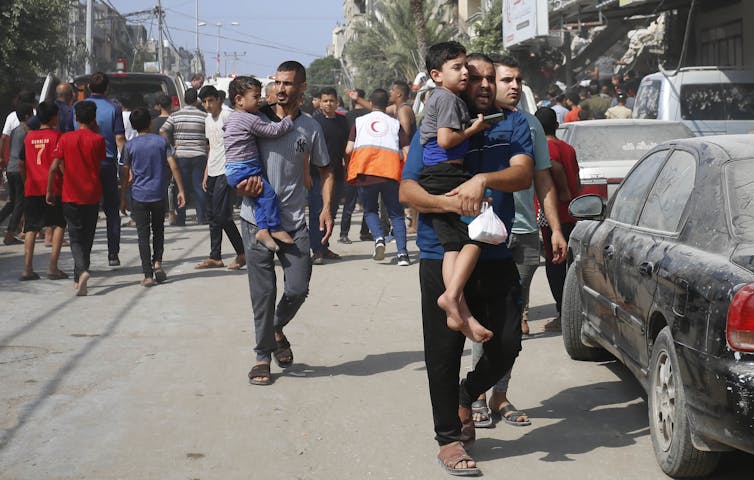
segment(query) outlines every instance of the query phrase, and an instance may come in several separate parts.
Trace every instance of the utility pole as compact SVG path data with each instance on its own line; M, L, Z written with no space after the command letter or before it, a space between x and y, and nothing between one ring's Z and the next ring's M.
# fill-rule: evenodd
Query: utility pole
M225 67L226 75L229 75L228 68L228 58L232 58L232 71L229 73L238 73L236 70L237 61L241 58L246 56L246 52L239 52L233 51L235 52L224 52L225 60Z
M85 69L85 73L90 74L92 73L93 47L93 0L87 0L86 5L86 52L87 50Z
M159 34L158 36L159 40L158 49L158 59L159 69L160 73L164 73L163 56L163 11L161 5L161 0L157 0L157 5L158 27Z

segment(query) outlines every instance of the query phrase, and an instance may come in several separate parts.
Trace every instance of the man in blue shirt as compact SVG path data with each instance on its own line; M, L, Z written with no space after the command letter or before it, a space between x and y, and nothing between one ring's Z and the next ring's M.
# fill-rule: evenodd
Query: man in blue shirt
M464 451L475 438L471 402L496 383L512 365L521 348L520 301L519 274L506 245L485 245L476 268L465 289L466 298L473 315L495 336L484 344L484 353L474 369L458 384L460 365L465 339L464 334L448 329L444 311L437 304L437 298L443 293L442 266L443 249L424 214L452 212L467 216L478 215L487 188L492 189L492 207L510 231L513 222L514 204L512 192L528 188L532 183L533 163L532 144L527 120L518 112L506 112L505 118L487 130L471 138L469 151L465 157L464 168L475 176L458 188L453 196L428 194L417 182L422 168L422 150L418 137L414 137L404 169L400 192L402 202L412 205L420 212L416 242L420 249L420 277L425 356L436 436L440 449L438 457L445 468L455 474L478 474L476 464ZM494 65L488 57L478 54L467 56L469 74L466 91L472 115L497 113L494 103L496 91Z
M104 137L106 145L106 158L102 159L100 169L100 175L103 191L103 207L106 217L108 249L108 260L109 266L119 266L120 232L121 227L119 210L120 200L118 192L117 165L118 155L125 143L125 131L121 107L109 100L106 96L110 81L104 72L96 72L91 76L88 87L92 95L86 100L95 102L97 109L96 119L100 134ZM76 130L79 125L75 124Z

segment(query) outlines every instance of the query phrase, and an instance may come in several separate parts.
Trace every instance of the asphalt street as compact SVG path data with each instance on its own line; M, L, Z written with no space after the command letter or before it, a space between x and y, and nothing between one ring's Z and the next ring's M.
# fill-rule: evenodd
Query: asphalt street
M124 227L120 268L107 268L104 222L100 221L93 254L89 297L73 297L72 280L20 282L23 246L0 246L0 479L434 479L451 478L438 467L423 355L419 305L418 264L397 267L393 243L383 263L371 260L372 243L331 244L344 259L314 267L310 296L286 332L293 346L295 364L283 373L273 364L274 386L249 386L246 375L253 361L251 313L246 270L194 270L193 266L210 252L207 226L167 227L165 261L169 281L150 289L142 288L135 229ZM631 374L617 362L588 363L569 360L559 334L543 333L542 326L555 312L542 266L532 288L531 329L515 367L509 395L517 407L527 411L534 423L528 427L498 426L477 431L478 441L472 452L488 479L667 479L656 465L649 435L646 396ZM754 457L739 453L726 454L715 479L751 479ZM44 274L50 251L40 241L35 259L36 271ZM64 248L60 268L72 274L70 249ZM227 240L224 248L226 264L233 258ZM413 238L408 245L414 261L417 253ZM358 217L350 237L358 236ZM470 345L464 363L469 365Z

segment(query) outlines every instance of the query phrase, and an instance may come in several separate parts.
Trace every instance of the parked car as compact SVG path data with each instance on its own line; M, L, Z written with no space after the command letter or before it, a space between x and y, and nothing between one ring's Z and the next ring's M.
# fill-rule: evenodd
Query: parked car
M609 352L628 367L648 393L649 422L653 448L662 470L672 476L701 476L710 473L718 462L720 450L738 449L754 454L754 204L754 134L683 139L662 143L644 156L632 169L606 207L602 199L594 194L573 199L569 211L580 220L570 236L562 318L563 340L567 353L576 360L596 360Z
M693 137L692 132L680 122L674 122L651 120L590 120L566 123L560 126L557 132L557 137L573 146L576 151L580 170L580 177L583 182L596 177L607 178L608 196L611 196L626 174L641 157L660 143L673 139Z
M138 107L146 107L151 110L155 103L158 95L165 94L171 97L173 111L180 109L183 105L185 89L183 80L179 74L175 76L153 73L116 72L107 74L109 78L109 87L108 98L132 109ZM90 96L87 86L91 75L80 75L73 78L70 82L74 89L76 100L82 100ZM54 99L55 89L61 80L50 74L44 83L40 97L42 99Z
M632 114L633 118L681 121L691 129L696 136L748 133L754 129L754 71L751 67L745 68L707 66L709 67L685 67L671 73L659 72L648 75L643 78L638 89Z

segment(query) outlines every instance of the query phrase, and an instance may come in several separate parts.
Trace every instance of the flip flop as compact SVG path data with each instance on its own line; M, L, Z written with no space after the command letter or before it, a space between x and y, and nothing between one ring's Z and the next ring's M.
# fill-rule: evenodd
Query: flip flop
M476 467L457 469L454 467L463 461L474 461L466 452L461 442L453 442L453 443L442 446L437 456L437 461L448 474L455 476L478 476L482 473L480 469Z
M201 262L195 265L194 269L222 268L226 265L220 260L206 259Z
M40 276L35 272L30 273L32 274L27 275L23 275L18 279L21 281L27 281L40 280Z
M473 402L471 406L472 410L472 415L476 414L481 415L485 418L484 420L474 421L474 426L477 428L488 428L492 427L493 423L491 416L491 411L487 405L486 400L478 400Z
M529 417L524 411L517 410L512 404L508 404L501 410L497 412L492 412L491 417L498 421L503 421L511 426L522 427L531 425L531 421L528 420L521 422L517 420L523 417Z
M167 275L165 271L162 267L159 268L154 270L155 281L158 283L162 283L163 282L167 279Z
M290 367L293 363L293 355L290 344L287 338L284 335L281 340L278 341L276 340L277 347L273 354L274 359L279 367L284 369Z
M61 272L53 273L49 273L47 274L47 278L51 280L60 280L69 278L69 275L64 272L60 271Z
M266 364L257 364L252 367L248 374L249 382L250 384L264 386L271 385L273 382L270 370L270 365L265 363ZM266 377L270 379L266 381L260 380L256 380L254 379L261 377Z

